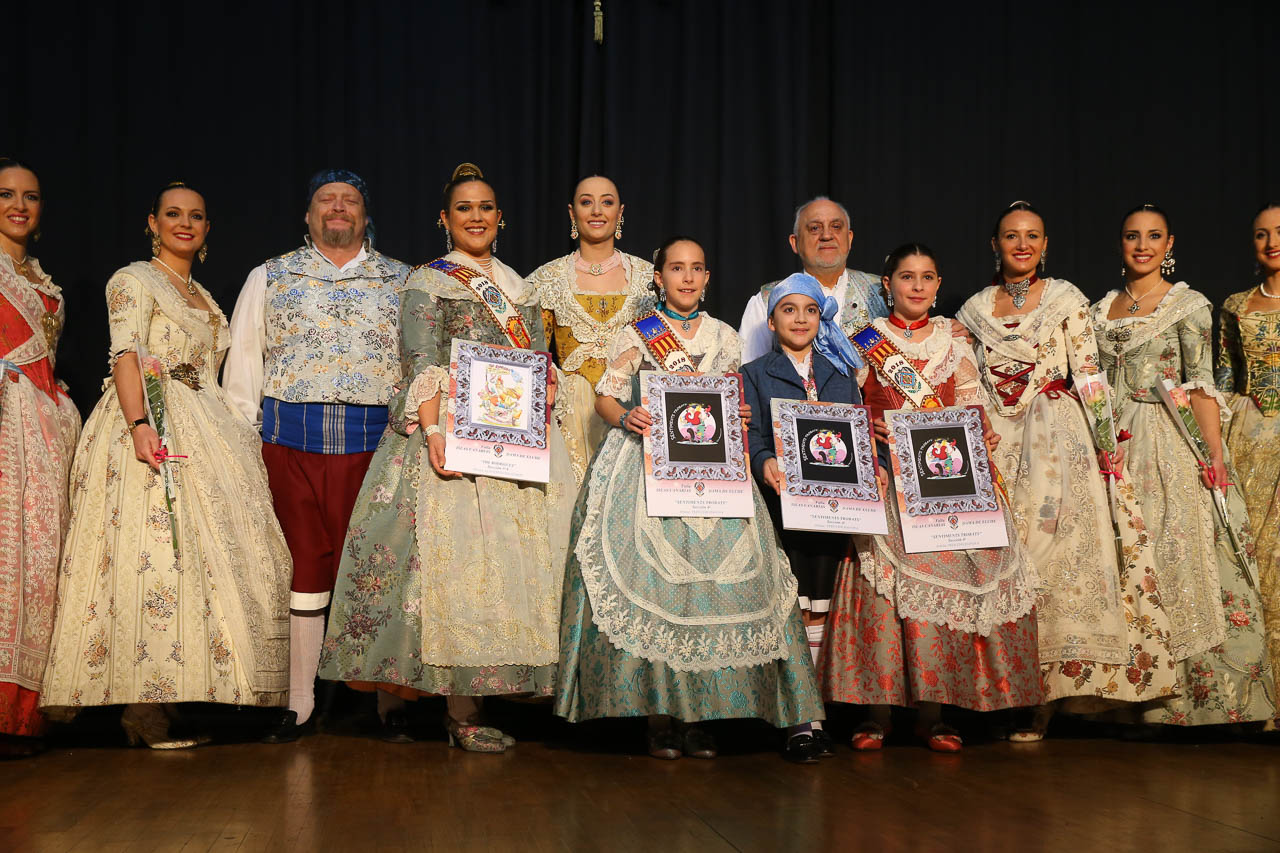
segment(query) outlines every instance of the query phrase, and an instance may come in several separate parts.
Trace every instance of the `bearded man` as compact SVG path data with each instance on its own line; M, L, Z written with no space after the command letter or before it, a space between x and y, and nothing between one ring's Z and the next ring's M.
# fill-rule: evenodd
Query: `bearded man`
M400 296L410 268L375 251L367 184L357 175L343 169L318 172L308 184L305 245L251 270L236 304L231 323L232 340L222 384L232 404L262 431L262 451L276 512L293 558L290 629L290 695L288 709L264 740L277 743L295 740L306 731L315 706L315 682L328 609L352 509L387 420L387 404L402 374L398 351Z

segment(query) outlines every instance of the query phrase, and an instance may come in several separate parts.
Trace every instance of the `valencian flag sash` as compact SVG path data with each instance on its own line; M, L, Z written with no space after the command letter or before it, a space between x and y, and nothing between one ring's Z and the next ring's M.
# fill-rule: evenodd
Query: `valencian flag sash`
M440 271L461 283L476 296L516 348L532 349L532 339L521 315L499 286L477 271L465 266L439 258L426 265L432 269Z
M849 340L869 364L873 365L892 387L912 402L916 408L943 408L944 404L924 378L891 340L872 325L868 325L848 336Z
M632 325L658 364L662 366L663 370L670 373L685 372L695 372L695 368L688 352L668 324L655 312L651 312L633 321Z

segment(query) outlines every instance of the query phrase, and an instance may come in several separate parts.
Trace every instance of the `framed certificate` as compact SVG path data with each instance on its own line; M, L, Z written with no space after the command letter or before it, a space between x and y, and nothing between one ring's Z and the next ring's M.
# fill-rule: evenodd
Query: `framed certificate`
M531 482L549 481L550 454L547 435L551 409L547 404L547 377L552 357L547 353L454 339L451 346L450 383L445 440L446 469L458 472Z
M1007 526L997 496L993 470L983 439L982 407L967 406L933 409L886 411L904 549L909 553L1003 547L1009 543Z
M888 534L882 494L876 477L877 469L872 435L870 409L861 405L773 399L771 409L776 458L784 482L780 495L784 528L790 529L837 532Z
M711 375L679 374L640 371L641 402L653 417L653 423L644 439L644 451L647 515L661 517L751 517L755 514L746 447L746 434L738 411L743 397L740 374Z

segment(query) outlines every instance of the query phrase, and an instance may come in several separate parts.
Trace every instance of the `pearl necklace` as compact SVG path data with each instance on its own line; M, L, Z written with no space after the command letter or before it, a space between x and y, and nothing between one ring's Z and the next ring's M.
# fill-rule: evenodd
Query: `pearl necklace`
M197 290L190 275L184 278L171 267L157 256L151 259L170 273L184 285L188 293L193 296L197 295Z
M21 260L14 260L11 256L10 259L15 271L21 276L29 279L31 274L31 270L29 266L29 255L25 255Z
M1265 298L1272 299L1280 299L1280 295L1274 295L1267 291L1265 280L1258 285L1258 290Z
M616 251L606 261L595 263L589 263L582 258L579 252L574 251L574 266L577 271L587 273L593 276L601 276L621 266L621 255Z

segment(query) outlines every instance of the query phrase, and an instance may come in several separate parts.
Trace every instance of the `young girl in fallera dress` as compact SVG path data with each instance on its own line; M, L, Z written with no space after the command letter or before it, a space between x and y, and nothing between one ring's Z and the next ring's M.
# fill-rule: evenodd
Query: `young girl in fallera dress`
M953 752L963 748L959 733L941 722L942 704L983 711L1038 705L1042 700L1034 606L1037 578L1017 537L1008 505L1001 500L1012 544L1003 548L908 554L904 549L897 505L892 489L885 490L889 535L856 536L858 563L844 566L832 604L829 634L819 670L826 700L870 706L870 719L857 730L851 743L856 750L880 749L889 727L891 705L919 707L915 733L934 751ZM951 336L951 320L928 316L941 282L936 256L925 246L908 243L888 255L882 280L891 314L854 336L857 341L882 339L905 358L927 397L932 394L943 406L986 405L973 350L964 339ZM890 372L877 362L857 371L864 397L878 422L887 410L918 407L902 388L901 367ZM999 437L988 428L985 440L990 451L999 444Z
M740 365L740 343L735 330L698 310L709 275L703 248L691 238L672 238L656 255L654 281L662 295L657 309L624 328L610 348L608 366L597 387L596 412L613 427L590 466L573 515L561 617L560 656L555 688L555 713L571 721L603 717L648 716L648 750L654 758L714 757L717 748L700 722L753 716L794 731L786 757L812 763L818 756L807 723L824 717L796 601L796 584L758 491L753 490L754 516L746 519L650 517L647 513L642 438L653 418L639 402L639 370L669 371L669 360L650 349L636 326L671 335L695 371L710 374L736 372ZM743 417L760 416L743 406Z

